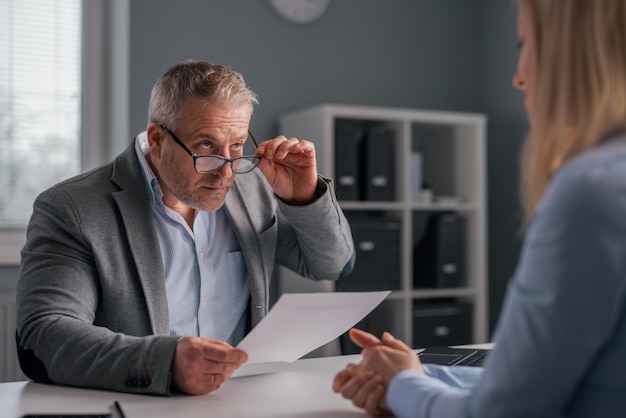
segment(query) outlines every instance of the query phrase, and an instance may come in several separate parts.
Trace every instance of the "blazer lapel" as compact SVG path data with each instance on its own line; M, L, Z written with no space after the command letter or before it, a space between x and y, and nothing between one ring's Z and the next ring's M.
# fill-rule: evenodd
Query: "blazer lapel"
M162 261L159 240L151 213L151 201L147 193L143 175L136 156L133 142L126 151L119 156L114 163L112 180L120 186L121 190L112 195L119 208L125 227L131 253L142 286L149 315L149 319L154 335L169 335L169 318L165 288L165 274Z

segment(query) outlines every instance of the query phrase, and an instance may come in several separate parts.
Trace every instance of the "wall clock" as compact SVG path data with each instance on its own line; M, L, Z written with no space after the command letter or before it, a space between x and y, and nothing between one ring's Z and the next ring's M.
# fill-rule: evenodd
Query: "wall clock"
M277 11L280 16L293 23L298 23L302 24L312 22L322 16L326 10L331 0L269 0L273 8Z

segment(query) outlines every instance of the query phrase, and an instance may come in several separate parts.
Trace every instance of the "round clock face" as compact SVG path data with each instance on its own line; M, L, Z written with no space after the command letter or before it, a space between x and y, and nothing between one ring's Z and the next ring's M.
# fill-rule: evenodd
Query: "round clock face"
M295 23L308 23L314 21L322 15L328 7L330 0L269 0L274 9L284 18Z

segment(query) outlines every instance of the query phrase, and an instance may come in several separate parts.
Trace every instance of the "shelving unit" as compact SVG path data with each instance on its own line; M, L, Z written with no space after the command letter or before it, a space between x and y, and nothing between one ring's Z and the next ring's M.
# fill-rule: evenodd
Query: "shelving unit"
M353 213L383 213L400 221L400 286L389 295L382 308L391 319L383 327L409 343L413 341L414 301L450 298L470 303L472 307L472 343L486 342L488 337L487 319L486 222L486 161L485 157L486 117L481 114L396 108L325 104L285 114L280 120L280 133L312 141L316 147L318 170L320 174L336 179L335 123L339 120L372 122L384 126L394 132L393 200L384 201L338 200L346 215ZM462 287L439 288L414 288L413 251L419 237L423 232L425 220L431 215L444 212L458 214L465 219L465 283ZM335 282L314 282L298 277L284 269L280 269L280 292L334 291ZM432 187L434 197L431 202L415 201L413 171L411 155L419 151L422 159L421 177ZM322 350L325 355L337 354L335 349L327 347Z

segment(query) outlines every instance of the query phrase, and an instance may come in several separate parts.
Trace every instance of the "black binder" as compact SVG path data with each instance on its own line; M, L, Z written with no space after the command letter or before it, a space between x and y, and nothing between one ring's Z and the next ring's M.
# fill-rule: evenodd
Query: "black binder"
M361 185L360 172L361 168L359 150L360 146L365 130L361 123L355 121L341 120L337 120L335 124L335 189L336 195L339 200L360 200L360 183Z
M355 246L356 258L354 269L348 276L341 278L335 282L336 291L363 291L396 290L401 288L400 277L400 236L401 232L400 221L372 216L362 216L352 215L348 217L351 227Z
M364 163L363 170L363 194L364 200L371 201L390 201L394 200L394 180L393 175L395 163L394 165L395 134L392 128L382 125L368 127L362 146L362 159Z
M413 347L428 347L447 346L467 344L472 343L473 325L473 308L471 303L452 299L443 299L437 300L428 299L424 300L414 300L413 305Z
M414 288L431 287L443 288L454 287L460 287L466 285L465 268L466 257L465 253L466 243L466 223L464 218L455 213L440 213L431 216L423 237L414 248Z

